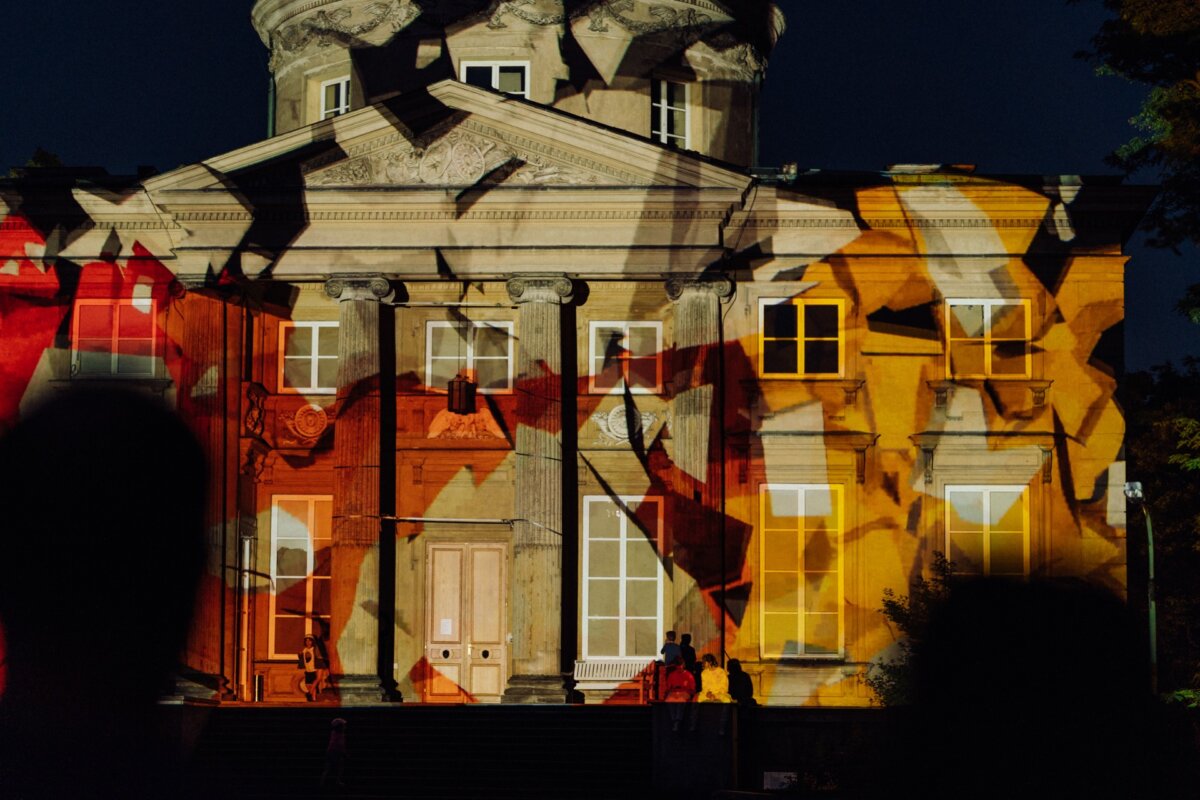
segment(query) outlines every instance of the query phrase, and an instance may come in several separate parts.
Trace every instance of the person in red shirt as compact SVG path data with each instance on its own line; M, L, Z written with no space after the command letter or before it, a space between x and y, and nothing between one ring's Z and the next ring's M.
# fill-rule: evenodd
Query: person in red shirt
M663 685L663 701L670 704L670 715L673 731L679 732L686 705L692 701L696 692L695 680L691 673L685 668L681 657L676 656L672 662L668 664Z

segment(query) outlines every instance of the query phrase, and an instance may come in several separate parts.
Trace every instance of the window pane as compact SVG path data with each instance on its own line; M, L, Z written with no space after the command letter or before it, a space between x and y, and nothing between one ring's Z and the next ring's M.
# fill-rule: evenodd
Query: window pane
M314 538L321 539L329 539L332 535L331 529L332 521L332 502L329 500L317 500L313 504L314 517L316 528L313 534Z
M975 490L947 490L947 502L949 509L948 523L950 532L983 532L983 495L981 491Z
M447 391L447 384L458 374L463 362L455 360L446 360L436 359L431 362L431 372L427 377L428 387L439 391Z
M495 360L475 360L475 365L478 384L481 388L501 390L509 388L509 361L497 359Z
M118 315L119 323L118 336L122 338L151 338L153 333L153 317L150 311L153 305L147 304L141 304L137 306L130 304L123 304L119 306Z
M796 341L763 341L764 350L763 367L766 374L798 374L798 349Z
M659 349L657 327L637 326L630 329L627 336L627 348L633 356L657 356Z
M509 354L509 335L507 329L487 326L475 328L474 337L474 354L476 358L506 358Z
M588 620L588 653L592 656L617 656L619 643L618 633L620 624L618 620L593 620Z
M306 620L302 618L275 617L275 636L274 649L277 654L291 654L299 652L303 646L303 638L305 634Z
M429 328L430 346L429 354L434 358L451 358L465 361L468 349L465 333L462 328L455 326L435 326Z
M782 655L799 655L798 633L799 623L799 614L765 614L763 637L764 648L767 653Z
M588 535L590 539L609 538L619 538L621 530L621 518L623 514L614 503L605 501L587 503L589 517L588 522Z
M588 607L585 612L589 616L608 616L615 617L619 615L619 598L620 582L615 579L588 579Z
M338 385L337 379L338 373L338 359L320 358L317 364L317 386L321 388L332 389L336 389Z
M992 531L1022 532L1024 530L1023 495L1022 491L1006 490L991 490L990 495L989 521Z
M661 83L664 86L663 93L664 98L667 105L679 107L684 106L686 93L685 84L665 81Z
M636 388L651 389L656 388L659 382L658 367L658 358L653 357L632 359L627 364L627 372L629 385Z
M275 608L277 613L303 616L308 613L307 604L308 578L281 578L276 580L276 601Z
M765 527L793 529L798 527L799 507L799 493L793 489L771 489L766 491L765 498L763 505L764 517L763 523Z
M1028 367L1027 355L1028 349L1026 341L1018 342L1002 342L992 346L991 375L1003 375L1026 376Z
M331 610L331 589L332 581L329 579L314 579L312 582L313 600L311 613L324 616L330 614Z
M1014 304L1012 305L996 305L991 307L991 329L993 338L1020 339L1025 339L1027 335L1026 330L1026 310L1024 304Z
M763 562L762 568L770 570L793 570L798 568L798 534L794 532L780 531L764 531Z
M85 341L79 343L78 363L79 375L111 374L113 369L112 356L109 350L110 340L101 341Z
M806 527L813 529L819 529L824 527L820 521L831 518L834 513L834 491L828 487L821 488L809 488L804 490L804 514L806 521Z
M825 654L837 652L838 632L837 614L806 614L805 619L805 654Z
M619 577L620 541L593 541L588 543L589 549L589 562L588 575L594 577Z
M838 566L838 559L836 539L836 534L830 531L821 530L805 532L804 570L836 570Z
M120 340L119 345L119 351L117 355L117 374L148 375L153 373L152 342L145 340Z
M791 612L797 610L799 603L799 577L793 573L780 573L768 572L763 575L763 592L765 609L768 613L775 612Z
M276 555L275 575L279 577L302 577L308 574L308 554L305 544L295 540L282 540L277 544Z
M781 303L763 307L764 323L763 335L769 338L796 338L798 334L798 311L796 306L790 303Z
M318 354L324 356L331 356L336 357L338 354L338 346L339 328L336 326L322 326L317 328L318 346Z
M991 575L1024 575L1024 533L992 532L990 538L990 562L989 567Z
M276 523L276 538L295 538L308 540L309 536L308 525L308 503L304 500L292 500L282 499L277 502Z
M313 575L318 576L331 576L332 547L322 547L317 549L314 555L314 562Z
M626 615L630 617L657 617L658 609L658 582L654 580L631 580L626 582Z
M950 532L950 547L949 560L954 562L955 571L961 573L982 574L983 564L983 534Z
M804 606L806 612L837 613L837 596L838 590L836 573L827 573L805 573L805 583Z
M284 363L284 388L300 388L309 387L311 380L311 361L307 359L297 359L287 358Z
M525 90L525 71L524 67L518 66L502 66L498 68L499 74L499 84L497 88L503 92L511 94L524 94Z
M634 530L631 525L630 540L626 544L626 575L632 577L656 577L658 568L658 557L653 546L641 533Z
M952 374L960 376L983 376L985 372L985 366L984 345L982 341L956 341L950 343L950 366Z
M311 327L286 326L284 330L284 356L309 356L312 352L312 331Z
M621 384L622 376L621 361L614 359L610 359L606 362L600 358L594 361L593 377L592 381L595 388L601 390L611 390Z
M836 374L840 373L839 343L835 341L806 341L804 345L804 372L808 374Z
M949 310L950 337L955 338L983 338L985 330L984 306L980 304L951 304Z
M340 88L340 83L332 83L325 86L324 101L324 109L326 113L336 111L341 104L339 100Z
M667 113L668 134L683 138L686 134L686 111L682 110L672 110Z
M625 655L652 658L658 654L660 647L658 632L658 626L656 618L646 620L629 620L626 624L626 651Z
M113 330L114 318L114 306L107 304L84 304L77 307L76 311L78 319L77 326L77 335L81 338L111 338Z
M471 85L489 89L492 88L492 74L493 70L491 66L468 66L465 70L465 82Z
M830 304L804 304L805 324L805 338L837 338L839 333L838 306Z
M597 359L603 359L606 364L623 356L626 352L625 334L623 328L611 327L598 327L593 330L592 356Z

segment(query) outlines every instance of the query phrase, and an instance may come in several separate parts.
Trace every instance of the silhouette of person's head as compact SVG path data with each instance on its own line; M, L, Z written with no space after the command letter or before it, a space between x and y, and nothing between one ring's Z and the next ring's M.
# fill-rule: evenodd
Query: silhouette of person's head
M691 645L692 637L690 633L685 633L681 635L680 642L681 646L687 646Z
M152 705L183 647L203 559L203 510L206 476L202 452L185 426L161 401L134 392L93 389L66 392L36 409L0 439L0 612L7 638L8 685L0 707L13 718L45 720L48 725L88 724L99 717L116 726Z

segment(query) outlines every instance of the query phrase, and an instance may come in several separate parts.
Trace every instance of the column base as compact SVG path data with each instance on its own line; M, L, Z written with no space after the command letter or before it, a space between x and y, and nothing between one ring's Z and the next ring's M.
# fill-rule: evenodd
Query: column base
M181 668L171 674L159 700L159 704L192 704L215 705L225 700L234 699L223 676L198 672Z
M352 674L335 676L334 684L341 705L373 705L385 703L391 700L379 677L375 675L362 675Z
M510 678L501 702L505 704L566 704L566 692L563 675L554 675L515 675Z

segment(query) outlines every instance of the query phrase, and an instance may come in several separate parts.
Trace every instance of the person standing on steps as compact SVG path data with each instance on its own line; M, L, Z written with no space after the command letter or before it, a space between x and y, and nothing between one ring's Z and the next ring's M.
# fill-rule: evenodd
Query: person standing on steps
M321 643L311 635L305 635L304 640L304 646L298 654L298 668L304 671L304 677L302 685L307 701L312 702L316 701L322 686L322 673L328 670L328 663Z
M343 779L345 763L347 757L346 734L346 720L342 718L335 718L331 723L331 730L325 756L325 766L319 783L323 787L332 773L338 786L346 786Z

